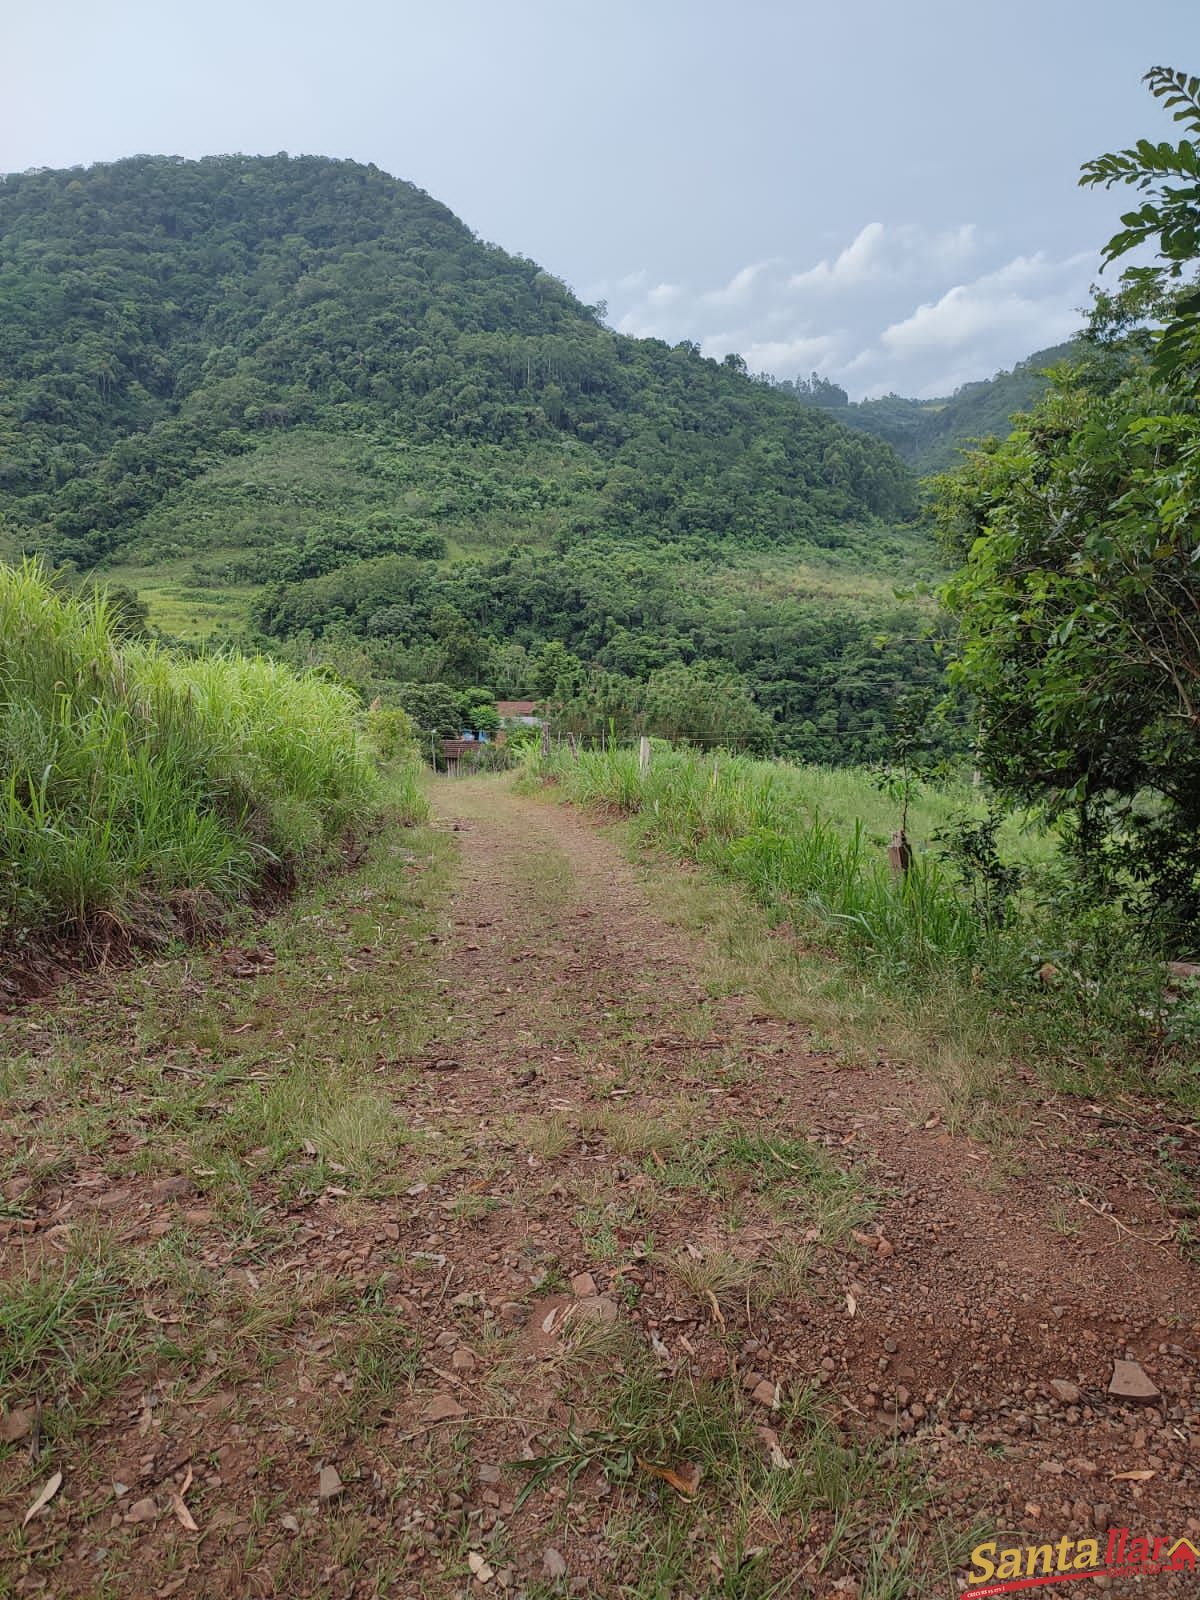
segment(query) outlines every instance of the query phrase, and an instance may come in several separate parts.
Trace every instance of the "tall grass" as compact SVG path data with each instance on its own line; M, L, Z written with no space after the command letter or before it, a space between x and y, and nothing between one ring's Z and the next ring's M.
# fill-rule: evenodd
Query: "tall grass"
M927 791L911 822L917 848L911 869L900 878L888 866L884 849L890 829L882 798L862 771L797 767L736 756L657 748L643 777L635 750L526 753L526 778L556 782L573 801L633 818L646 839L735 881L774 915L785 917L802 937L868 977L872 987L969 1051L977 1040L1055 1065L1063 1083L1098 1087L1113 1077L1153 1086L1189 1103L1200 1097L1196 1044L1172 1024L1164 1008L1162 963L1138 947L1115 907L1073 910L1048 894L1026 892L1006 918L988 923L949 862L922 845L971 797L967 788ZM1012 820L1007 831L1007 850L1048 879L1053 843Z
M794 779L795 769L723 753L716 759L689 751L656 751L647 775L642 778L635 750L621 749L609 752L581 751L577 758L550 757L551 772L573 800L639 815L648 834L678 853L715 867L745 885L760 903L782 910L863 961L887 961L892 971L916 972L953 963L969 968L988 935L954 885L950 871L932 856L918 855L904 878L894 876L881 851L869 842L861 817L827 819Z
M103 595L73 596L58 591L37 562L0 570L0 943L29 930L81 925L102 911L118 923L135 924L153 904L180 890L203 890L224 902L235 900L269 875L288 878L302 871L371 811L377 795L377 775L357 726L357 703L347 690L264 659L228 655L182 660L152 645L117 642Z

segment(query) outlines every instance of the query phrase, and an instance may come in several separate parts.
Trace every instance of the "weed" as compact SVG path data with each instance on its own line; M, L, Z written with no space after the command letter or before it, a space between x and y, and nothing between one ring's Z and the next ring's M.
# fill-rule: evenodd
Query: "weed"
M721 1307L735 1303L747 1293L754 1275L754 1261L740 1258L723 1249L701 1252L693 1248L674 1256L658 1256L658 1261L694 1298L712 1308L714 1315L719 1315Z
M565 1116L560 1113L551 1113L537 1119L529 1119L522 1127L521 1136L529 1151L544 1161L552 1161L564 1153L577 1139L576 1131Z
M926 787L913 807L912 828L918 847L908 872L896 877L885 862L884 846L895 824L863 771L801 767L724 755L716 775L710 758L688 750L658 750L646 775L639 771L636 750L580 751L577 759L526 754L528 780L553 778L568 799L630 816L633 836L710 869L817 951L791 946L781 958L747 943L752 921L722 887L678 883L669 892L690 920L705 897L718 932L710 987L730 987L738 969L779 1014L799 1017L829 1039L875 1041L885 1032L895 1055L921 1064L949 1041L940 1083L955 1125L969 1125L979 1101L1016 1058L1037 1060L1054 1086L1067 1092L1101 1093L1121 1082L1192 1109L1200 1102L1195 1040L1185 1005L1163 1048L1163 966L1136 941L1117 907L1077 907L1054 873L1055 840L1016 815L998 826L965 786ZM947 861L919 845L956 825L968 842ZM1037 978L1047 961L1059 974L1052 989Z

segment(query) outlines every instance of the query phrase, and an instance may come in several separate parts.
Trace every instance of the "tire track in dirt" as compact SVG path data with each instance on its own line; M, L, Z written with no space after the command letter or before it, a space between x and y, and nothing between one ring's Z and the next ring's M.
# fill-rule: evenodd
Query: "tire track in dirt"
M709 997L685 936L662 920L633 868L588 818L539 797L519 797L494 780L442 784L436 807L458 831L463 863L443 960L463 1021L453 1102L434 1097L429 1114L453 1113L476 1125L484 1145L503 1120L584 1122L615 1095L622 1117L671 1128L685 1100L688 1139L735 1128L755 1136L815 1139L881 1190L878 1228L887 1246L819 1252L808 1297L777 1300L747 1320L741 1366L781 1384L821 1383L841 1396L853 1427L905 1434L920 1445L963 1512L1035 1534L1081 1536L1110 1523L1198 1533L1193 1452L1200 1430L1196 1381L1200 1362L1200 1278L1136 1207L1129 1153L1114 1142L1054 1140L1080 1108L1031 1098L1028 1083L1013 1084L1042 1133L1035 1170L1008 1178L975 1140L912 1124L917 1085L896 1063L849 1067L811 1049L802 1029L765 1015L751 996ZM615 1231L615 1258L598 1263L576 1224L569 1194L529 1182L528 1170L512 1183L482 1237L538 1260L554 1259L605 1284L630 1265L642 1290L634 1317L656 1338L675 1319L700 1371L720 1366L710 1323L657 1263L688 1247L754 1255L772 1245L772 1220L754 1213L732 1228L713 1197L684 1191ZM534 1169L585 1177L619 1195L627 1185L620 1156L583 1130L581 1145ZM1054 1181L1077 1181L1082 1167L1091 1190L1115 1197L1113 1216L1081 1211L1070 1233L1047 1224L1047 1196ZM1126 1407L1106 1393L1115 1358L1140 1360L1162 1393L1156 1406ZM480 1280L490 1298L517 1290L518 1271L511 1286ZM648 1227L656 1248L648 1261L637 1254ZM1134 1469L1154 1474L1140 1482L1112 1477Z

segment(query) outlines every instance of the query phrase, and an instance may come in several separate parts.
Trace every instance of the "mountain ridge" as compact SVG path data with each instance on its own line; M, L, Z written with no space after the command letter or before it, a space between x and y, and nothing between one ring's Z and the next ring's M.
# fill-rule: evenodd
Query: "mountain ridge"
M891 393L878 399L850 401L844 389L814 372L809 379L772 381L772 385L801 403L828 411L847 426L888 442L919 477L952 469L961 459L962 452L976 442L992 436L1007 436L1012 415L1028 411L1048 387L1047 369L1079 359L1080 340L1070 340L1039 351L988 377L963 383L949 396L919 399Z
M483 243L438 200L374 167L319 157L144 158L14 176L0 184L0 311L12 333L0 355L0 543L9 555L42 552L65 571L101 575L140 594L155 629L192 645L232 640L335 671L369 698L413 703L412 683L552 696L578 730L629 723L649 697L688 708L682 725L818 759L870 758L885 749L892 704L906 689L940 680L927 638L928 605L893 593L937 572L932 538L916 520L915 481L891 447L750 379L740 359L616 333L538 263Z
M591 444L616 466L644 467L650 431L673 446L673 499L702 476L709 506L741 535L751 534L744 502L784 489L792 496L791 517L773 507L766 535L786 538L806 505L822 519L909 514L912 493L894 456L876 447L857 449L826 423L799 425L732 366L701 357L693 346L634 340L609 330L560 281L531 261L483 244L454 214L415 186L359 163L310 157L132 158L89 168L8 176L0 187L0 291L13 333L0 372L8 398L0 417L0 477L18 525L37 528L54 553L94 558L110 552L130 518L183 476L199 452L237 453L230 434L323 419L351 425L385 419L422 438L444 434L501 442L562 434ZM754 486L739 482L731 445L752 451L766 433L778 449L760 450ZM122 460L119 444L162 429L153 459ZM40 495L47 473L72 482L51 506Z

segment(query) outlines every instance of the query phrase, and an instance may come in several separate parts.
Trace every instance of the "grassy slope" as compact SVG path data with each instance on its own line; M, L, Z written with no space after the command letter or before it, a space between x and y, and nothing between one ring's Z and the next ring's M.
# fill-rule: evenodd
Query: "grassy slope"
M52 587L36 564L0 570L0 943L36 928L82 927L100 913L122 929L161 919L170 896L206 893L222 904L244 897L269 874L278 878L300 873L371 811L376 781L351 694L331 683L298 676L276 662L233 655L181 661L156 648L117 642L103 600L65 596Z
M544 547L561 529L563 517L550 502L570 480L573 510L588 510L587 465L570 446L535 446L517 455L487 446L411 446L366 435L306 428L270 436L251 453L216 464L196 480L175 490L134 525L120 554L103 563L97 575L133 587L149 606L151 624L173 637L194 642L235 632L246 625L249 604L262 585L237 576L240 563L310 534L326 533L378 513L409 519L445 540L447 560L487 555L516 543Z
M915 855L908 877L898 879L887 869L883 849L898 817L862 773L672 752L656 753L644 778L633 750L527 757L529 777L557 780L568 798L636 817L647 839L729 877L759 903L840 959L873 997L867 1012L874 1017L880 999L898 1007L908 1029L978 1068L998 1096L1013 1059L1038 1062L1058 1087L1103 1094L1118 1083L1194 1110L1197 1101L1196 1044L1185 1014L1174 1020L1164 1015L1162 967L1130 943L1118 913L1071 912L1068 901L1025 892L991 928L951 864L926 847L956 812L984 810L968 789L925 789L909 820ZM1010 818L1001 841L1004 854L1036 882L1052 861L1049 841Z
M246 625L250 604L263 585L245 575L246 561L269 556L273 547L381 515L402 518L445 541L445 562L487 557L516 545L547 551L573 520L596 515L599 491L589 453L566 442L511 453L488 445L414 446L364 435L301 429L268 437L255 451L218 464L171 494L134 525L120 554L103 563L97 575L136 590L149 608L151 624L171 637L196 643L237 634ZM930 579L940 570L932 542L923 530L911 526L858 528L828 529L829 544L803 542L767 552L731 549L714 576L680 556L680 582L705 586L716 595L775 595L875 609L893 605L895 586Z

